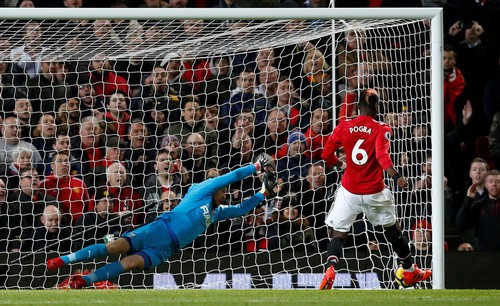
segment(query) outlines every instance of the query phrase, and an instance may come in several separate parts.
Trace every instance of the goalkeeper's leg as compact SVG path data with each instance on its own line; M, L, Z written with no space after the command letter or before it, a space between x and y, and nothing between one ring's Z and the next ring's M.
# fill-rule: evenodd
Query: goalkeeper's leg
M139 252L138 253L127 256L120 261L114 262L106 265L87 275L76 275L70 280L69 285L72 289L80 289L90 285L93 283L111 279L115 278L124 272L137 268L143 269L147 268L148 270L151 266L151 261L145 253Z
M113 255L127 253L130 249L130 245L128 241L124 238L118 238L118 239L107 244L97 244L91 245L80 250L74 253L51 259L47 260L47 270L55 270L67 264L83 261L86 261L107 256L108 255Z

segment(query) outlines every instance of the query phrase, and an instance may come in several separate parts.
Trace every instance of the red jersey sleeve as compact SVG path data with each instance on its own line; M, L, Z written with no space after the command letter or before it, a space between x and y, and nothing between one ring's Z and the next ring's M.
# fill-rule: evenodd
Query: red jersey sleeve
M393 162L389 154L390 142L392 135L392 127L385 125L379 132L376 139L375 146L376 157L382 169L386 169L393 165Z
M338 158L335 153L342 145L338 138L337 139L337 135L336 131L341 128L339 127L343 124L339 124L335 129L328 139L324 147L322 152L321 157L325 162L327 168L330 168L338 162Z

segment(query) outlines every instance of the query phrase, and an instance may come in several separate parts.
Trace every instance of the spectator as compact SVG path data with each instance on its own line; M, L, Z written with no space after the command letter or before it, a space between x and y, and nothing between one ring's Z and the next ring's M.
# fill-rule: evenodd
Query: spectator
M265 127L260 125L261 126L255 126L255 114L249 111L247 112L243 112L237 115L235 119L231 130L230 131L230 139L231 143L235 142L237 139L234 138L241 138L247 135L251 138L253 145L252 150L254 150L254 155L258 155L264 151L264 140L265 142L264 131Z
M465 251L470 252L474 251L474 250L473 246L469 243L468 242L464 242L462 243L458 246L457 251Z
M488 252L500 251L500 206L499 202L500 196L500 171L496 170L491 170L487 172L485 183L485 187L488 192L488 196L476 198L476 184L472 184L467 191L467 195L456 217L456 224L460 229L464 230L471 226L475 229L477 246L473 247L478 251L490 251Z
M495 76L498 65L498 49L492 39L484 30L481 24L476 21L470 20L459 21L455 22L448 30L448 40L454 47L457 52L457 66L462 72L467 84L470 94L470 98L474 111L479 119L484 118L482 103L484 85ZM475 126L475 133L481 133L486 131L489 127L490 121L479 120Z
M14 65L16 65L20 70L24 79L19 81L21 84L26 84L27 80L33 78L39 74L42 58L46 50L46 49L43 45L42 35L43 31L42 27L39 21L32 20L27 22L22 29L22 44L17 47L11 49L11 59Z
M46 114L41 116L36 127L35 128L32 133L32 144L40 153L42 159L45 160L45 156L47 152L51 151L55 142L56 129L55 121L54 117L50 114Z
M63 253L71 250L71 242L70 237L71 233L68 228L64 226L63 217L58 207L51 205L47 205L44 209L42 214L37 217L37 226L23 232L21 238L22 242L21 251L30 251L34 252L42 250L47 252L50 251L54 251Z
M187 138L181 157L182 165L187 169L190 174L191 183L199 183L205 180L205 173L207 169L216 167L216 162L213 157L217 156L210 156L207 151L207 147L204 137L199 133L191 133Z
M500 111L493 116L493 120L490 127L489 135L488 140L489 138L489 148L491 153L491 157L494 163L495 167L500 167Z
M288 123L286 113L282 110L278 108L272 108L268 113L267 119L266 130L264 134L265 141L263 146L266 153L272 156L276 156L279 147L287 143L288 135L288 129L287 131Z
M239 75L236 83L237 87L232 94L230 100L221 105L221 114L222 118L226 124L231 125L233 124L232 118L234 118L240 113L246 111L255 112L255 123L257 126L264 123L266 119L267 103L266 99L259 94L255 84L256 80L256 76L254 72L246 70Z
M328 77L330 66L322 52L319 49L313 48L306 53L303 64L302 74L303 74L302 80L301 93L302 99L311 101L311 102L317 99L320 99L322 94L321 89L321 83L326 81Z
M81 114L80 110L81 100L78 98L69 98L66 103L62 104L59 108L56 117L56 121L58 133L67 135L71 137L79 135L80 124Z
M318 249L317 241L313 229L309 223L308 219L303 216L300 210L300 207L297 202L293 197L285 197L282 210L280 211L279 226L280 248L286 249L290 247L294 250L307 253L316 253Z
M32 117L33 112L31 103L29 99L25 98L16 98L15 101L14 115L17 117L18 127L20 131L20 138L25 141L31 142L32 129L35 124L34 123L39 117L39 113ZM33 120L35 116L37 119Z
M268 105L276 105L278 97L277 89L278 91L279 70L275 67L270 65L262 68L258 73L259 84L257 88L260 95L266 98Z
M207 157L212 160L212 163L216 164L217 154L217 133L206 125L203 119L203 112L198 97L194 96L189 96L183 99L182 108L182 118L181 122L173 123L163 134L173 135L177 137L181 142L182 145L186 144L188 136L194 133L200 133L204 140L204 144L206 145Z
M156 156L156 148L148 136L145 124L140 119L134 119L131 124L128 133L128 147L124 152L124 159L126 162L126 167L132 176L132 187L142 189L144 185L146 173L151 173L153 170L154 161Z
M6 176L7 188L10 192L11 191L17 190L19 186L19 173L21 169L30 167L29 168L33 167L32 159L33 151L22 147L18 147L17 149L12 152L12 156L13 160L9 167L1 173Z
M47 194L53 197L58 201L60 209L64 216L67 223L75 225L78 220L87 208L89 199L89 195L87 187L83 181L70 174L69 152L58 152L53 155L51 167L52 173L41 182L41 188L44 189Z
M179 140L176 136L170 135L165 135L165 138L164 136L160 145L160 149L164 149L171 154L173 159L175 160L180 158L182 152L182 148L181 144Z
M202 86L204 86L202 92L205 97L204 99L206 106L218 105L222 105L223 102L229 100L231 91L234 89L233 73L231 63L231 58L226 54L221 54L211 58L209 64L211 75Z
M122 228L120 223L120 219L117 214L113 212L113 206L114 200L110 192L105 187L101 187L96 193L94 200L95 205L94 209L83 214L76 224L74 242L72 246L72 250L78 250L89 245L97 243L106 243L120 236L122 232Z
M461 71L456 65L457 54L451 45L446 45L443 51L444 79L444 98L445 120L445 130L451 130L457 125L459 116L459 110L461 107L460 102L465 103L462 101L457 101L464 93L466 83Z
M170 190L167 190L162 192L161 197L161 205L158 206L157 210L149 213L145 223L147 223L151 222L158 217L161 213L170 211L174 209L179 203L181 199L180 198L176 193Z
M107 110L105 114L106 126L105 133L108 135L117 135L123 139L124 139L126 135L129 128L131 117L128 111L129 109L128 107L129 103L128 98L125 93L121 91L117 91L110 96L107 103Z
M105 98L96 94L95 88L88 74L80 73L78 77L77 84L75 85L76 91L75 95L79 101L79 109L81 113L82 118L89 116L96 115L96 111L104 113L104 106Z
M93 181L92 185L96 187L96 189L106 184L107 179L106 178L107 168L111 165L115 163L121 163L123 166L125 162L124 153L127 146L126 142L121 139L115 135L111 135L106 137L105 155L101 163L92 170L94 174Z
M106 175L107 179L106 185L109 191L115 200L113 207L114 212L123 214L124 217L131 217L132 226L137 226L143 224L145 220L144 211L144 204L139 195L130 185L127 171L123 165L119 163L112 163L107 169Z
M290 128L292 129L300 126L304 126L307 124L304 122L300 122L306 119L302 117L307 115L310 112L302 109L302 101L300 97L297 93L293 84L290 80L285 78L286 79L281 79L277 85L276 93L277 97L276 106L281 109L283 109L289 119Z
M277 159L277 171L278 177L282 178L284 182L288 183L289 190L297 192L301 191L300 184L300 180L307 176L307 166L310 162L309 158L306 157L304 153L306 150L306 140L305 135L299 132L292 132L287 139L288 148L287 155L281 158Z
M168 110L165 105L159 104L155 104L151 110L147 113L145 121L147 126L147 134L150 135L151 140L154 147L160 147L162 136L163 138L163 131L167 129L170 123L168 120Z
M95 180L95 170L98 166L102 166L105 154L104 149L104 144L101 138L97 119L91 116L82 118L78 136L72 138L71 141L72 154L81 164L81 172L83 176L83 180L90 189L90 194L94 195Z
M229 141L230 137L230 133L229 129L221 119L219 115L219 106L216 104L207 106L204 113L204 117L205 125L215 131L216 136L218 145L218 152L229 152L231 145ZM225 154L219 154L219 160L218 164L221 165L227 164L229 157Z
M51 174L51 164L52 158L57 152L61 152L63 151L67 152L71 152L71 145L70 136L62 134L59 134L55 139L55 141L51 149L45 153L44 165L45 169L43 173L45 176ZM69 157L70 163L70 171L71 175L82 175L81 168L81 161L77 159L70 153Z
M183 187L185 182L183 178L187 180L187 170L182 165L180 159L174 159L169 151L161 148L156 157L156 162L154 168L156 170L147 177L145 185L145 193L143 197L146 203L146 209L149 213L153 212L157 212L161 210L161 201L163 192L171 191L179 195L184 194L185 190Z
M324 145L325 145L331 131L330 126L330 112L321 108L317 108L312 110L311 119L309 126L304 134L306 138L306 149L305 156L314 162L320 160Z
M40 116L40 112L44 114L47 113L55 113L64 102L64 100L67 96L67 84L57 78L56 75L58 71L58 64L52 59L45 57L41 60L40 69L40 73L30 78L27 82L28 91L28 96L33 105L33 111L36 116Z
M0 124L0 130L1 134L0 139L0 167L6 168L9 167L12 161L12 152L18 148L24 148L33 151L32 160L33 165L41 165L42 160L40 154L33 145L27 142L20 139L18 131L19 131L18 121L14 116L9 116L3 120Z
M104 60L102 56L97 56L89 62L89 71L90 81L95 92L98 97L102 97L109 96L118 91L123 92L126 96L130 96L131 92L129 86L124 78L118 75L110 69L111 67L108 61Z
M167 74L166 78L168 93L170 95L176 96L180 101L184 96L193 94L193 89L191 85L184 80L183 76L185 69L183 62L180 55L175 53L168 53L161 62L160 65L165 68Z
M419 255L423 255L432 254L432 224L425 219L419 219L412 225L410 234L411 240L412 254Z
M303 189L298 195L298 199L301 204L303 217L308 219L308 222L315 231L315 236L322 251L326 250L328 242L328 232L324 222L326 218L326 215L330 208L332 199L327 190L327 178L324 164L320 162L316 162L307 168L307 174L303 182Z

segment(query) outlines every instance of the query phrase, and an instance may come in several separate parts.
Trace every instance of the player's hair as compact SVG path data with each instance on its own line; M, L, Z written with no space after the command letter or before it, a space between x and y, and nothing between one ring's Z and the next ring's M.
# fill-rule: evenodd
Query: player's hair
M363 89L360 94L360 96L358 104L359 107L376 107L379 101L379 97L378 94L373 94L369 96L368 101L366 101L366 96L368 89Z

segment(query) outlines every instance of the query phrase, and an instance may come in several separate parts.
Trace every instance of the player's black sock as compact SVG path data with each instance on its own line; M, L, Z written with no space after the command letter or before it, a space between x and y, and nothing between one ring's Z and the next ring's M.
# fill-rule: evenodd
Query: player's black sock
M327 252L328 256L326 266L328 267L337 263L342 254L342 249L345 242L345 240L339 237L334 237L336 238L331 239L327 247Z
M409 248L408 243L404 237L403 237L402 233L396 224L392 226L385 228L385 235L388 240L392 245L394 250L398 256L398 260L404 269L409 269L412 265L411 252Z

